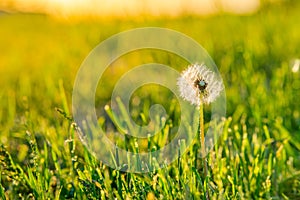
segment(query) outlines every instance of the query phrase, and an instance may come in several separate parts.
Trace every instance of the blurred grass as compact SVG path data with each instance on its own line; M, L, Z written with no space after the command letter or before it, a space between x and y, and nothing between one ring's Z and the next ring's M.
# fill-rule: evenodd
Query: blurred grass
M225 13L210 17L183 16L175 19L153 19L145 17L138 19L116 19L81 21L56 20L45 15L27 14L0 15L0 22L0 115L0 168L1 172L0 197L14 199L19 198L28 199L67 198L86 199L112 198L169 199L204 198L205 183L209 183L209 190L215 199L263 199L267 198L300 199L300 113L299 109L300 71L292 72L295 59L300 59L300 3L291 0L290 3L270 6L266 6L256 14L249 16L235 16ZM170 28L184 33L198 41L206 49L216 63L223 78L227 96L227 119L222 137L208 157L210 167L208 180L191 164L196 160L192 146L187 154L169 167L145 175L127 174L108 168L94 159L77 140L72 122L61 115L71 116L71 105L72 85L81 62L98 43L118 32L142 26L156 26ZM107 90L97 93L97 104L104 117L98 120L104 126L110 120L103 108L109 99L114 84L122 74L132 66L143 63L156 62L167 64L180 71L186 67L185 62L166 52L145 51L134 52L119 59L105 73L99 87L103 86ZM132 116L140 123L147 123L148 104L155 102L163 103L168 110L173 112L169 126L178 124L178 114L171 104L173 96L163 88L152 88L155 92L143 94L152 98L138 100L138 106L132 105ZM169 132L165 129L160 136L149 144L151 148L160 143L159 138L167 139L164 134ZM136 92L149 91L146 87ZM140 118L139 112L143 114L145 118ZM56 108L60 108L62 112L57 112Z

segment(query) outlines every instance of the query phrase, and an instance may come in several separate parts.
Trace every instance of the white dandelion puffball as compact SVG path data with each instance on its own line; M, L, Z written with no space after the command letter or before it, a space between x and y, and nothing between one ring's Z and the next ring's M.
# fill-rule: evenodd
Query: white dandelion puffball
M216 100L216 99L220 94L223 89L223 85L221 80L219 80L214 72L210 70L204 64L198 65L200 64L192 64L187 69L182 72L181 76L177 79L177 84L179 88L180 96L185 100L190 102L191 104L199 106L201 102L202 103L208 104ZM200 95L202 95L201 97L200 99Z

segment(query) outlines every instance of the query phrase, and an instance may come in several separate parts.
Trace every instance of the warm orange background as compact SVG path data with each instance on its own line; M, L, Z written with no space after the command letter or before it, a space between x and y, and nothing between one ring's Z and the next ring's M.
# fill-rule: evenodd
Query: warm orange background
M211 14L221 11L239 13L250 13L256 11L260 5L260 0L0 0L0 10L30 12L40 12L62 17L78 15L93 16L134 16L142 14L158 16L160 15L175 16L186 13L193 14L198 14L202 15Z

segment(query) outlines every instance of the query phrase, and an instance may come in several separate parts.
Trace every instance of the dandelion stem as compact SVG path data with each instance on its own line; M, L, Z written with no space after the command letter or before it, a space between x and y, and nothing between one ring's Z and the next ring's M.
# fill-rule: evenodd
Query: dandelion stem
M201 156L204 156L205 150L205 142L204 127L204 106L202 102L201 101L199 108L199 116L200 114L199 118L200 134L201 150L203 155Z
M204 124L204 104L202 100L203 99L202 95L200 95L200 99L199 114L199 121L200 131L200 135L201 151L202 157L204 157L205 153L205 141ZM205 166L205 177L207 174L207 170Z
M204 124L204 109L203 96L204 95L200 94L200 98L199 113L199 119L200 133L201 151L202 156L203 160L204 172L205 179L204 180L206 179L208 171L205 159L205 141ZM209 191L207 189L206 191L206 199L210 199L209 195Z

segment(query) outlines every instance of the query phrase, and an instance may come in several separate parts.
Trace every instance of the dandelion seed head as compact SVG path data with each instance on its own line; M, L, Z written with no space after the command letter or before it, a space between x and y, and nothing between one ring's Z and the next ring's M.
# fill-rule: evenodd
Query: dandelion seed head
M183 99L188 101L192 104L197 106L203 101L202 103L208 104L216 100L216 99L220 94L223 89L223 85L221 81L217 77L215 73L210 70L203 64L199 65L200 64L192 64L187 69L182 72L181 76L177 79L177 84L179 88L180 95ZM200 99L200 94L202 96Z

